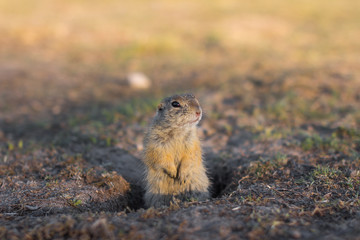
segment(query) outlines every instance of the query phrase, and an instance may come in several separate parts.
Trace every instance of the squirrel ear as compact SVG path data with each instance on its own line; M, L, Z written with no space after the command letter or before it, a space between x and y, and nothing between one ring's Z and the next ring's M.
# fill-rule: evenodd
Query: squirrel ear
M164 106L161 102L157 107L159 111L162 111L164 108Z

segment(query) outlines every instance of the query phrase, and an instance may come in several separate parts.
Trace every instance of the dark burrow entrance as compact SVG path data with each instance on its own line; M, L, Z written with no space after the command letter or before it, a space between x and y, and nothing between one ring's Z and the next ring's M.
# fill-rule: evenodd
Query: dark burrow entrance
M219 198L226 194L229 187L233 181L234 173L234 166L237 166L238 162L230 159L221 157L215 154L208 154L204 156L206 160L207 173L211 183L210 192L212 198Z
M213 168L209 170L209 176L211 183L210 193L212 198L217 198L221 197L225 194L228 187L232 182L233 177L233 173L229 167L227 166L218 166L215 168Z

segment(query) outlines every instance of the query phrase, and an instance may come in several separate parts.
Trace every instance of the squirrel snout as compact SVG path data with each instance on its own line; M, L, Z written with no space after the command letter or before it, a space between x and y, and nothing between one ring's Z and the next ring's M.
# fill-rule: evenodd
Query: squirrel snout
M198 118L201 114L201 111L196 111L195 113Z

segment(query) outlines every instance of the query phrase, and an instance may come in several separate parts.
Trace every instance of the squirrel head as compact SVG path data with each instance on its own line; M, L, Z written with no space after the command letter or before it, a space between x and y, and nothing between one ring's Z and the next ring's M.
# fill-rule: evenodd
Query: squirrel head
M202 110L198 101L193 94L183 94L179 95L175 95L170 97L164 98L158 106L157 112L154 121L159 124L174 127L178 126L183 127L187 125L190 126L194 126L198 124L202 117Z

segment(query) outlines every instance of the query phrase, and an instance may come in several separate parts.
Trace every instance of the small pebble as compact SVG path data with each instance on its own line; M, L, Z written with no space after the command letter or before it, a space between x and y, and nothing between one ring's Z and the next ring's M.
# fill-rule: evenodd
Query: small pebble
M129 84L131 88L138 89L147 89L150 87L151 83L150 79L144 74L139 72L132 72L134 73L130 73L127 77L128 84Z
M297 239L301 237L301 233L297 230L294 230L294 232L293 230L291 234L293 238Z

